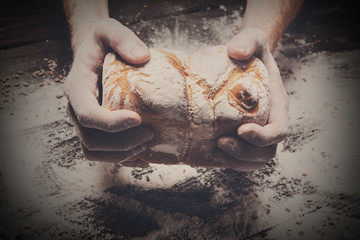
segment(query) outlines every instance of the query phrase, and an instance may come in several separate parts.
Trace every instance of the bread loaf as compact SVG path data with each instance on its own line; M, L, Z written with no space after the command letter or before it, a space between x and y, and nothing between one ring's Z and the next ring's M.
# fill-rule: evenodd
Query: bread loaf
M148 162L173 164L184 163L193 166L200 166L219 167L223 166L224 153L216 147L216 142L219 136L226 135L236 135L237 128L243 123L252 122L262 125L266 124L269 112L270 102L269 84L266 68L260 60L254 57L246 61L236 62L230 59L227 54L226 46L216 46L204 49L190 56L174 50L156 49L151 49L151 60L143 66L135 66L125 63L116 53L108 53L104 60L102 82L103 86L102 105L110 110L129 109L138 112L142 118L142 124L152 127L154 131L154 137L149 144L148 149L136 158Z

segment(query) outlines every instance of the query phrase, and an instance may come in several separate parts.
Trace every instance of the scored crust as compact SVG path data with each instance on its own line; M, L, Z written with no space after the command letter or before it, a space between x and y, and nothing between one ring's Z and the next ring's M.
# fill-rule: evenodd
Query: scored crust
M151 49L151 60L143 66L133 66L124 62L114 53L108 53L105 58L103 68L103 88L102 105L110 110L129 109L137 112L142 118L142 124L152 127L154 131L154 137L150 142L147 150L135 158L148 162L173 164L184 163L194 166L222 167L223 154L216 146L216 140L221 135L236 135L236 129L243 123L253 122L262 125L266 124L269 112L270 102L269 84L266 68L260 60L254 57L242 62L235 62L228 57L226 47L221 45L204 49L190 56L177 51L164 49Z

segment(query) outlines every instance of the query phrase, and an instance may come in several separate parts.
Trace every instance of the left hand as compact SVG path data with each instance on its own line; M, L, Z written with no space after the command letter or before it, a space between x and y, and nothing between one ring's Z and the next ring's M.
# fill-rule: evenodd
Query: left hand
M68 108L68 114L74 126L81 143L84 155L88 160L99 161L122 162L133 158L138 155L146 149L146 143L152 138L153 134L151 129L145 126L140 126L142 120L139 114L133 111L123 109L111 111L100 105L100 96L99 81L101 82L102 67L105 56L108 51L113 50L125 60L133 64L142 64L147 62L150 58L150 54L149 50L143 42L131 31L115 19L106 18L96 23L91 31L87 33L83 42L74 50L75 54L74 62L70 72L65 81L64 91L69 101Z
M275 157L277 144L283 140L286 136L288 128L288 96L283 85L279 70L275 61L269 49L265 35L262 30L255 28L245 28L228 43L228 56L237 60L245 60L255 55L261 59L267 69L269 74L271 101L270 112L268 122L264 127L254 123L247 123L240 126L237 131L238 137L224 136L218 139L218 147L240 161L246 162L249 167L245 170L254 170L260 168L270 160Z

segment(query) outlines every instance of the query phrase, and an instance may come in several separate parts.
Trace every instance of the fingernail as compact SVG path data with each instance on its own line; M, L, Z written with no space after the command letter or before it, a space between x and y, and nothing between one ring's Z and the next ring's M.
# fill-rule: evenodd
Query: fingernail
M243 53L244 53L248 52L248 48L244 45L240 43L239 45L239 43L233 46L233 48L237 50L236 51Z
M222 140L218 141L218 147L222 149L223 151L228 152L234 152L237 148L237 146L235 142L231 139L220 139Z
M131 56L134 58L144 58L144 57L146 54L146 49L142 46L138 44L139 45L135 45L130 51Z
M250 50L247 46L240 44L235 45L235 44L232 46L230 46L229 53L228 51L230 57L231 57L238 60L242 60L248 58L250 54Z
M230 140L229 140L226 146L226 149L229 151L234 151L238 148L237 147L234 141Z

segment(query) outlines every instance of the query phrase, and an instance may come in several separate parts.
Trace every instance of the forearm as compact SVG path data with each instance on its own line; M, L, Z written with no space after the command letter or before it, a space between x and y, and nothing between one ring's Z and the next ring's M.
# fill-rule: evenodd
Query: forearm
M270 50L272 53L274 51L283 33L287 27L294 18L299 10L303 0L248 0L243 20L241 25L241 29L253 27L258 28L264 31L267 39L267 43Z
M84 40L88 34L92 31L97 22L101 20L109 17L108 2L105 0L63 0L64 8L70 28L72 49L73 49L74 55L80 45Z

